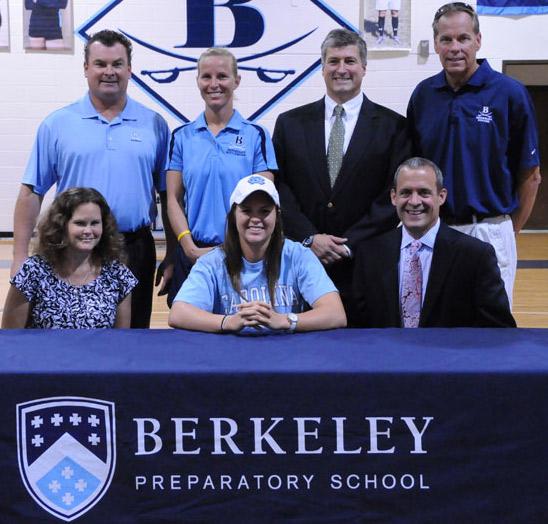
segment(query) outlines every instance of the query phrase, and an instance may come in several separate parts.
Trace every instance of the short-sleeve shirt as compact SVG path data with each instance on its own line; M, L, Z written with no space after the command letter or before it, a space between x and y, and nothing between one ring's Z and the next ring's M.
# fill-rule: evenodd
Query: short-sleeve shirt
M127 267L116 261L104 265L96 279L82 286L74 286L57 276L52 267L44 258L35 255L26 260L22 267L10 281L25 297L31 304L31 318L30 327L37 328L68 329L113 328L116 320L117 307L137 284L137 280Z
M209 245L220 244L224 239L226 216L230 209L229 198L239 180L254 173L278 169L271 139L267 129L246 120L235 110L233 115L226 127L215 136L209 131L204 112L195 121L180 127L173 131L169 150L168 169L181 172L185 189L184 204L185 213L194 239Z
M155 191L165 191L165 159L169 142L169 129L164 119L158 114L128 97L126 105L122 112L110 121L98 113L87 94L82 99L51 114L40 125L22 183L31 185L35 193L43 195L56 183L58 193L72 187L91 187L97 190L105 197L115 217L120 231L129 232L148 225L154 220L156 212Z
M519 172L539 165L538 138L533 106L526 88L517 81L491 69L487 61L482 60L479 67L465 85L456 92L448 85L444 71L419 83L411 97L408 108L408 121L413 137L415 154L432 160L441 168L448 191L447 201L441 209L442 216L465 217L471 214L493 216L512 213L518 206L516 187Z
M211 313L232 315L236 313L238 304L249 301L262 301L271 303L263 261L252 263L243 258L243 267L241 275L241 291L239 295L232 285L227 271L223 249L218 247L198 259L174 300L183 301ZM314 253L300 244L286 239L283 245L279 278L276 285L273 306L276 312L283 314L291 312L299 313L303 311L324 295L337 290ZM258 331L250 327L246 332L255 333Z

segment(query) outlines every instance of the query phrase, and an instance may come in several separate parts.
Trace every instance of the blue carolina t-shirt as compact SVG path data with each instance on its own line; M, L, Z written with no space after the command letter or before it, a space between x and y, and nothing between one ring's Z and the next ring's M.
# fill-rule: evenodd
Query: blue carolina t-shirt
M216 314L235 314L240 303L257 300L271 303L263 262L250 263L244 258L241 276L241 291L240 296L232 287L225 263L225 255L222 248L217 248L198 259L174 300L182 301ZM325 294L337 290L320 262L311 250L304 247L300 244L286 239L283 246L279 278L275 288L274 308L278 313L301 312ZM250 328L243 331L257 334L256 329Z

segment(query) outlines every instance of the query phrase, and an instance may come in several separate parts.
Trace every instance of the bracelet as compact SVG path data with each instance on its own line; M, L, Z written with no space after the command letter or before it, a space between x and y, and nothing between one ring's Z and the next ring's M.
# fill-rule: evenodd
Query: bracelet
M226 320L229 315L227 314L225 314L221 322L221 324L220 329L222 333L224 330L224 324Z
M191 234L191 231L188 229L186 229L179 234L177 238L177 242L180 242L183 237L188 234Z

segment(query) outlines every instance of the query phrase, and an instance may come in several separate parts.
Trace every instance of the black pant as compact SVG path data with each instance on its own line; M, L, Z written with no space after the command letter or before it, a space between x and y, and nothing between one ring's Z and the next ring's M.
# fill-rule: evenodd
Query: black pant
M169 308L171 308L174 299L183 283L188 276L193 265L191 261L186 256L180 244L179 244L176 249L173 275L167 297L167 303ZM212 247L217 244L207 244L194 239L196 246L200 248L207 247Z
M347 318L347 327L359 327L359 312L355 300L353 286L353 259L343 259L331 265L326 268L327 273L339 291L341 300L343 304Z
M128 233L123 233L127 258L127 265L139 282L132 292L131 313L131 328L149 328L152 309L153 289L156 264L156 257L155 242L149 227L144 227L134 232Z

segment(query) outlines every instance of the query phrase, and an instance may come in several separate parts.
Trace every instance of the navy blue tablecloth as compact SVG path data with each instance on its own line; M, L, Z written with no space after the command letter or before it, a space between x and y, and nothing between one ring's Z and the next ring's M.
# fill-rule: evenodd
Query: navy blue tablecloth
M239 522L544 522L548 511L546 470L548 465L548 330L424 330L340 330L328 332L251 338L172 331L5 331L0 333L0 376L3 392L0 398L0 458L1 462L0 522L58 522L71 519L86 523Z

